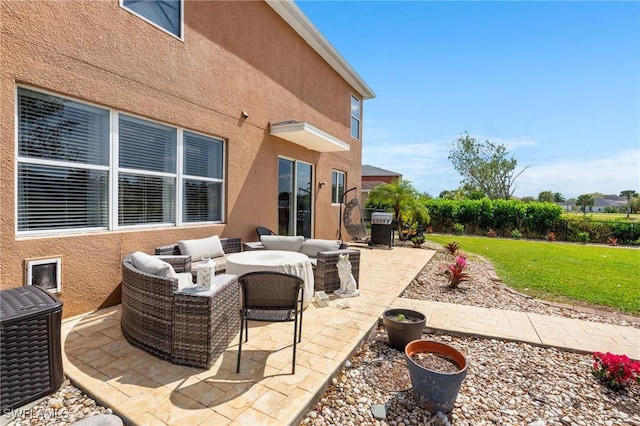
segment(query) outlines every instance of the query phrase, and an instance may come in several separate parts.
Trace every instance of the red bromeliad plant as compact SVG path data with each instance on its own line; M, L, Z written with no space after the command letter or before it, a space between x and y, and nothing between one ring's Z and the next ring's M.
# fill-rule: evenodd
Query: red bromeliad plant
M600 352L596 352L592 355L594 359L593 370L593 375L601 379L610 387L614 389L618 389L626 386L634 381L640 384L640 362L634 361L630 359L625 355L616 355L608 352L604 354Z
M459 250L460 244L457 242L453 241L448 243L444 246L447 251L452 255L455 255L458 250Z
M457 256L454 264L449 265L447 271L449 278L449 288L457 288L460 283L469 279L469 275L464 271L467 266L467 261L465 257L461 256Z

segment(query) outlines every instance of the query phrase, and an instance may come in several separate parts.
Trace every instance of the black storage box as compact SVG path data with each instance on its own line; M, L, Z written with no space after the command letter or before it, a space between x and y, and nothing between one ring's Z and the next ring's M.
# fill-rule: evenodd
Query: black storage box
M11 410L54 392L60 387L64 379L61 352L61 330L62 302L54 296L39 287L33 285L0 291L0 411Z

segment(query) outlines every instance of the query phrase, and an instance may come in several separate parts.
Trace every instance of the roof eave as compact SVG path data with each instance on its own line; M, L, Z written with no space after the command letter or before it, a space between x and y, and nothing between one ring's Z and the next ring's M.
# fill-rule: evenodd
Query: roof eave
M370 99L375 97L375 93L323 35L317 29L292 0L265 0L268 5L277 13L348 83L365 99Z

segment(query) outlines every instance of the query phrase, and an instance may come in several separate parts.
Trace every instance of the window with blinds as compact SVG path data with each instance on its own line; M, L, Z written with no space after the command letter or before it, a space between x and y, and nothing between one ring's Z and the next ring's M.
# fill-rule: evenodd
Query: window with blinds
M177 129L175 128L120 114L118 122L119 148L118 197L118 224L122 226L129 225L175 223L175 201Z
M121 5L132 12L153 24L178 37L182 37L181 31L182 25L182 0L121 0Z
M62 232L66 230L100 230L124 227L222 221L223 213L224 161L224 141L185 130L24 88L19 88L17 109L18 146L17 169L18 233ZM112 152L118 154L114 164L110 164ZM110 194L114 204L109 204Z
M18 162L17 166L18 194L17 201L18 231L29 231L86 228L106 229L108 225L109 139L109 111L25 89L18 89Z
M223 141L185 131L183 135L183 168L184 172L183 191L183 222L196 222L221 221L222 211Z

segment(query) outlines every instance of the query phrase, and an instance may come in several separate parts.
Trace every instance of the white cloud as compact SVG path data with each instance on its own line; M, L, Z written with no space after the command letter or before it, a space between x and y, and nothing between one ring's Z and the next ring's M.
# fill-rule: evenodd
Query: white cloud
M542 165L537 165L530 168L517 180L518 188L516 192L516 196L537 196L541 191L548 190L562 193L566 198L586 193L598 192L606 194L617 194L621 191L629 189L640 190L640 150L625 150L611 153L608 157L581 159L575 159Z

